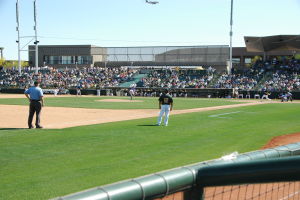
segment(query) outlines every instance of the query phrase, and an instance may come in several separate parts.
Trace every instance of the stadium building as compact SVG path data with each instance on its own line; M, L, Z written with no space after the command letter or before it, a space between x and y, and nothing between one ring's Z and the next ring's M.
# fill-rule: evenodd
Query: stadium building
M44 65L56 67L71 66L87 66L91 65L111 67L124 66L210 66L212 65L223 69L226 65L226 61L229 55L228 46L173 46L123 47L101 47L90 45L42 45L38 47L39 55L38 62L39 67ZM35 46L29 46L29 62L31 66L35 65Z
M219 71L226 70L228 65L229 55L229 45L187 46L154 46L132 47L102 47L91 45L40 45L38 49L39 53L38 64L40 66L66 67L85 66L103 66L107 67L130 66L201 66L205 67L212 66ZM278 36L258 37L244 37L246 47L233 47L233 66L237 69L241 69L250 64L252 60L255 56L259 56L265 59L271 58L277 56L292 56L300 51L300 35L276 35ZM29 65L35 66L35 45L29 45Z
M101 56L106 55L104 51L107 49L91 45L38 45L38 54L39 56L38 61L38 65L41 66L47 65L56 67L60 66L71 66L92 65L96 62L100 62L106 59ZM29 45L29 64L33 66L35 65L35 45Z

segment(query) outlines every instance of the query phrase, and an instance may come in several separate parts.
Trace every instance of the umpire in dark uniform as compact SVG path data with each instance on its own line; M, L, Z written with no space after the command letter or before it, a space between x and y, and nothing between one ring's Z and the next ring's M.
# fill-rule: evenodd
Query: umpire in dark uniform
M36 113L36 124L35 122L36 128L43 128L40 124L40 118L41 110L44 105L43 92L41 88L40 89L39 84L36 80L33 87L31 87L25 91L25 95L29 101L30 103L29 112L28 123L28 127L29 129L33 128L32 122L34 114Z

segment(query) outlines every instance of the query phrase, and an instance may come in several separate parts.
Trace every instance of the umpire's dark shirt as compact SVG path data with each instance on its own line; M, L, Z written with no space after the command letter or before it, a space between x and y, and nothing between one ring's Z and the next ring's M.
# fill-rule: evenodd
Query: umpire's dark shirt
M159 99L159 102L161 102L163 106L164 105L169 105L174 102L173 101L172 97L168 94L162 94Z

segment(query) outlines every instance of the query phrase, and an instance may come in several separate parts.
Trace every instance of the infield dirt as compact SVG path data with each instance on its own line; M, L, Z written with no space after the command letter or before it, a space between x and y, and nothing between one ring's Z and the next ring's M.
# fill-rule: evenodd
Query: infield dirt
M48 106L42 108L41 124L45 127L43 128L56 129L65 128L79 126L112 122L137 119L154 117L158 116L159 109L131 109L127 110L99 109L70 108L62 107L46 107ZM3 116L0 122L0 128L27 128L27 119L29 111L28 106L12 105L0 105L0 116ZM247 103L219 106L202 108L198 108L183 110L177 110L171 111L171 115L182 114L186 113L199 112L224 109L229 108L233 108L245 106L249 106L268 103L269 102L253 102Z
M104 109L91 109L77 108L55 107L47 107L47 104L42 110L41 124L46 128L53 129L58 129L79 126L97 124L129 120L154 117L158 117L159 109L130 109L126 110ZM12 105L0 105L0 116L3 116L0 122L0 128L27 128L28 106ZM175 110L171 111L171 115L183 114L185 113L200 112L232 108L262 104L273 103L273 101L244 100L240 100L244 103L238 104L200 108L181 110ZM0 94L0 98L25 98L24 95L12 94ZM100 101L121 102L133 102L136 100L112 99L106 99ZM46 95L45 98L50 98L55 97L54 95ZM61 98L66 97L70 97L70 95L63 96L56 96Z

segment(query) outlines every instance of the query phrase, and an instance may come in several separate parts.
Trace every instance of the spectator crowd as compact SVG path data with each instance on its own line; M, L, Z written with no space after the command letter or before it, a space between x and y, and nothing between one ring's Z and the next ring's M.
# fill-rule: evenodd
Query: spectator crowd
M214 86L214 88L221 88L232 89L234 88L240 90L250 90L254 89L260 79L260 76L258 75L254 75L236 74L231 74L223 73L219 78Z
M294 59L295 58L289 59L284 59L280 61L275 58L272 59L263 63L262 62L258 63L261 66L264 71L270 75L270 78L260 85L260 90L271 91L292 91L299 90L300 88L300 60Z
M294 91L300 89L300 60L294 59L285 59L279 60L273 57L273 59L265 61L258 60L251 68L247 69L242 72L235 72L231 74L226 73L222 73L214 85L214 88L222 88L242 90L256 90L273 92L276 91Z
M213 74L205 74L197 73L197 71L192 71L194 72L192 75L184 73L183 71L171 70L152 70L148 75L147 77L142 78L141 82L141 86L143 87L152 88L150 87L159 88L207 88L210 82L213 78Z
M88 67L77 69L73 68L67 69L58 69L52 68L41 70L36 75L34 70L30 70L30 68L25 68L20 75L19 70L12 69L8 69L0 71L0 87L9 87L22 88L27 87L32 85L35 80L39 80L41 87L46 88L64 87L65 88L74 88L78 87L86 89L101 87L112 87L119 86L121 83L126 82L131 80L135 73L139 73L137 69L130 69L126 67L114 68Z
M123 83L128 82L133 80L135 75L142 73L146 73L142 79L137 83L137 87L152 88L168 88L172 89L199 88L221 88L241 90L257 90L273 92L274 91L291 91L300 90L300 59L280 59L273 58L270 60L264 61L258 60L250 67L242 71L234 71L230 74L226 73L218 73L211 67L205 70L201 69L193 69L149 68L151 69L143 68L117 67L112 68L94 67L72 68L59 69L53 68L42 69L36 74L33 68L24 68L20 74L17 69L2 69L0 72L0 87L13 88L23 88L31 86L35 80L40 81L42 88L74 88L91 89L120 86Z

